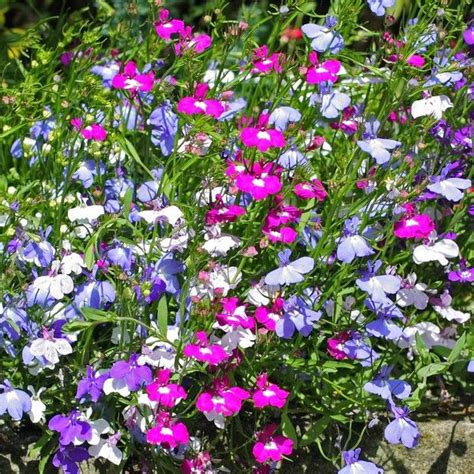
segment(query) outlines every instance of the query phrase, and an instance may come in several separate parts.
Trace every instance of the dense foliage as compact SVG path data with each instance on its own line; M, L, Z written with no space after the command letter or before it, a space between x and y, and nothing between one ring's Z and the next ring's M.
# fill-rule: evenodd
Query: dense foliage
M472 325L472 207L469 203L472 144L470 101L474 93L471 80L474 27L466 24L467 2L451 7L440 1L413 2L398 18L389 14L394 0L334 0L327 15L317 15L312 2L291 0L282 6L242 6L238 19L228 19L223 1L203 10L197 29L171 14L159 0L142 12L128 8L120 22L100 5L94 24L78 17L57 19L54 33L42 24L30 30L3 70L0 127L0 415L11 427L34 423L43 432L31 455L39 458L41 471L49 464L74 474L88 458L102 458L122 469L163 472L270 472L287 468L307 453L326 459L340 474L384 472L357 449L367 433L380 424L387 442L415 448L421 435L413 411L427 409L426 391L460 394L469 391L469 372L474 371Z

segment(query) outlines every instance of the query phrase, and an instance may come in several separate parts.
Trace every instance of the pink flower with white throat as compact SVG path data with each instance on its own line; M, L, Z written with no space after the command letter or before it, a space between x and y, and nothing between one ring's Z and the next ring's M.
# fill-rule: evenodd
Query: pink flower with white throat
M268 123L269 118L269 114L262 114L260 117L256 127L246 127L241 130L240 137L244 145L248 147L256 147L259 151L264 152L268 151L271 148L282 148L287 144L283 133L275 129L266 128Z
M224 111L224 107L218 100L212 99L206 99L205 97L208 91L208 85L203 83L201 84L197 84L194 96L188 96L181 99L178 104L177 111L189 115L197 114L210 116L217 119Z
M146 441L151 444L159 444L166 449L173 449L177 446L187 444L189 440L189 434L186 426L182 423L172 419L169 413L162 411L158 413L156 420L156 425L146 432Z
M246 306L239 304L238 298L234 297L224 298L222 300L223 310L215 317L220 326L229 326L233 328L241 327L245 329L253 329L255 326L255 320L246 314Z
M418 239L427 238L435 229L435 225L429 215L425 214L416 214L416 208L411 204L405 204L404 206L406 213L401 219L394 224L394 235L399 238L403 238L407 239L414 238Z
M275 424L270 424L257 434L257 442L254 446L252 451L254 456L259 463L264 463L268 461L278 462L285 456L291 455L293 448L293 441L285 436L279 435L274 435L277 425Z
M139 73L135 62L129 60L126 64L122 73L115 75L112 80L112 86L117 89L129 90L133 95L139 92L148 92L152 90L154 85L155 79L154 73L151 71L145 74Z
M202 362L206 362L212 366L217 365L227 359L229 356L222 347L216 344L209 344L208 337L204 331L198 331L195 335L197 340L197 344L190 343L185 346L183 352L184 356L192 358Z
M341 69L341 64L338 60L330 59L320 63L316 52L311 52L309 55L309 60L312 65L308 69L306 79L309 84L315 84L329 81L335 83L338 79L338 74Z
M280 388L275 384L270 383L268 380L268 376L265 372L257 377L256 384L257 388L253 394L253 400L256 408L263 408L267 406L271 406L282 409L285 404L290 393Z
M199 411L203 412L209 421L214 421L217 427L223 427L223 417L229 417L239 412L242 406L243 401L250 397L250 393L239 387L230 387L228 377L214 380L213 389L207 392L200 393L196 401L196 406Z
M236 185L239 190L251 194L255 200L261 200L280 192L282 188L282 184L279 177L281 169L273 163L255 162L249 172L245 171L239 174L236 179Z
M184 32L185 26L184 21L177 19L169 19L169 11L166 9L162 9L159 13L159 21L155 22L155 30L158 36L166 41L170 41L173 34L180 34Z
M186 399L187 395L184 389L181 385L173 383L169 383L171 372L169 369L163 369L158 372L157 378L150 384L146 386L146 391L150 400L156 402L160 405L168 408L172 408L178 404L181 400Z
M252 73L257 73L266 74L272 71L274 71L278 73L282 72L281 62L283 55L280 53L274 53L270 55L267 47L268 46L264 45L254 50L253 65Z
M327 196L327 193L323 185L320 180L316 179L312 179L311 181L296 184L293 190L294 194L303 199L315 199L321 202L325 200Z
M84 127L83 124L83 120L80 118L72 118L70 124L87 140L99 141L103 141L107 138L107 133L105 129L100 125L95 123L88 125Z

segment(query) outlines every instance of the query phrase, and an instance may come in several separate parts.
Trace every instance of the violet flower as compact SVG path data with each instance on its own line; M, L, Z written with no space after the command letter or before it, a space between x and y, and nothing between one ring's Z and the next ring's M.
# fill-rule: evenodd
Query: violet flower
M48 423L48 427L50 430L58 432L60 435L59 443L65 446L74 443L75 445L80 444L85 441L89 441L92 437L93 432L90 424L86 421L84 421L83 416L78 410L74 409L73 408L67 416L58 414L52 417Z
M359 460L361 449L357 448L356 450L342 451L342 456L346 465L338 471L338 474L381 474L385 471L371 462Z

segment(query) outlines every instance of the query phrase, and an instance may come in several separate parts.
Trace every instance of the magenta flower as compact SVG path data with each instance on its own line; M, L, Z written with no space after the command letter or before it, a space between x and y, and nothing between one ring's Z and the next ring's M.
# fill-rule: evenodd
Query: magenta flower
M286 144L285 137L279 130L266 128L269 117L267 114L262 114L258 122L257 127L246 127L241 130L240 137L245 146L250 147L255 147L260 151L265 152L271 148L283 148Z
M412 54L407 60L407 64L413 67L418 68L422 68L424 65L426 61L425 60L422 56L416 54Z
M227 359L229 356L222 347L216 344L209 344L207 334L203 331L198 331L195 335L198 342L197 344L190 343L185 346L183 352L184 356L196 359L201 362L206 362L210 365L217 365Z
M184 32L185 26L184 21L177 19L169 19L169 11L166 9L162 9L159 13L159 21L155 22L155 30L158 36L163 39L167 41L171 40L171 35L176 34L180 34Z
M277 297L269 309L264 306L258 307L255 313L255 319L266 328L271 331L276 331L276 324L278 320L282 317L285 300L281 297Z
M112 80L112 86L115 88L129 90L135 95L138 91L144 92L148 92L153 89L155 78L154 73L151 71L145 74L139 74L135 62L130 61L125 64L123 73L119 73L114 76Z
M303 199L316 199L321 202L325 200L327 196L327 193L321 181L313 178L310 182L297 183L293 189L294 194L299 197Z
M338 60L330 59L320 63L316 52L311 52L309 55L309 61L311 62L312 66L308 68L306 79L309 84L315 84L323 82L335 82L339 79L337 75L341 68L341 64Z
M263 408L267 406L273 406L281 409L285 404L290 393L280 388L275 384L269 383L267 373L263 373L257 377L256 384L257 388L253 394L253 400L256 408Z
M344 331L331 338L327 339L327 351L334 359L338 360L342 360L348 358L347 354L344 351L344 344L348 341L350 337L350 333L348 331Z
M286 244L290 244L294 242L297 238L298 234L295 230L290 227L286 227L284 226L279 228L266 226L261 230L267 237L269 241L274 243L281 242Z
M194 96L190 97L190 96L185 97L180 100L177 106L177 111L189 115L198 114L211 116L217 119L224 111L224 107L218 100L212 99L205 99L208 89L208 84L197 84Z
M158 372L158 375L154 382L146 386L146 391L150 400L156 402L160 405L168 408L172 408L182 400L187 398L187 394L182 386L174 383L168 383L170 378L171 373L170 369L163 369Z
M212 225L224 222L233 222L240 216L245 214L245 209L239 206L235 205L226 205L221 201L214 204L212 209L208 211L206 217L206 221L207 225Z
M269 460L276 462L280 461L284 455L288 456L292 453L293 447L293 441L285 436L279 435L274 436L273 434L276 429L276 424L270 424L261 432L257 433L257 442L254 446L252 451L254 456L258 462L263 463Z
M264 45L259 47L254 50L254 55L252 60L254 68L252 70L253 73L260 73L265 74L271 72L272 70L278 73L282 72L280 62L283 55L280 53L274 53L269 56L268 47Z
M420 239L427 238L435 228L435 225L431 218L426 214L414 214L405 216L394 224L394 236L407 239L412 238Z
M173 449L177 446L187 444L189 440L189 434L186 425L171 419L171 415L166 412L162 411L158 413L155 426L147 431L146 436L147 442L151 444L159 444L166 449Z
M280 167L275 167L274 163L269 163L257 162L252 165L250 172L243 172L238 175L236 179L236 185L239 190L249 193L256 200L261 200L280 192L282 188L282 184L278 175L280 172Z
M211 37L205 34L192 34L192 29L189 25L183 29L180 33L180 40L175 46L175 52L178 56L187 51L192 51L198 54L202 53L211 46L212 42Z
M234 328L241 327L245 329L253 329L255 326L255 320L245 313L246 305L239 305L239 301L237 297L222 298L223 307L223 311L216 316L218 323L222 326L228 325Z
M243 401L250 397L250 393L247 391L239 387L230 387L228 377L214 380L214 388L210 391L201 393L196 400L196 406L198 410L206 414L209 414L213 412L225 416L231 416L240 411Z
M103 141L107 138L107 132L101 125L97 124L91 124L87 126L83 127L83 120L80 118L73 118L70 123L75 129L81 133L81 134L86 140Z
M197 474L202 473L202 474L215 472L212 466L211 457L208 452L200 452L195 458L191 459L185 459L181 467L181 472L184 474Z

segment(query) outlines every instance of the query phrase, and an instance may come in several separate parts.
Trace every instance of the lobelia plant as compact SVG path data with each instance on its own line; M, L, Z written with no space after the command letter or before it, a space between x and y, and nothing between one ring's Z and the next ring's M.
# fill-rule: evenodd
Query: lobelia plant
M394 0L334 1L324 18L307 1L290 0L280 7L241 6L238 19L227 19L225 2L217 0L195 28L159 2L150 2L147 22L138 25L142 10L118 28L100 1L96 25L71 19L53 44L41 28L33 30L29 55L5 66L0 125L0 416L16 430L29 429L33 423L42 434L33 450L42 473L48 465L75 474L88 459L111 463L120 471L205 473L222 472L285 472L299 461L312 473L324 462L338 473L383 473L376 460L363 460L364 433L373 430L371 437L414 449L423 435L416 423L417 411L432 409L424 393L440 394L436 380L454 395L466 391L474 361L470 294L474 277L469 222L474 213L470 164L473 36L463 1L454 6L430 0L420 8L413 2L398 20L393 15Z

